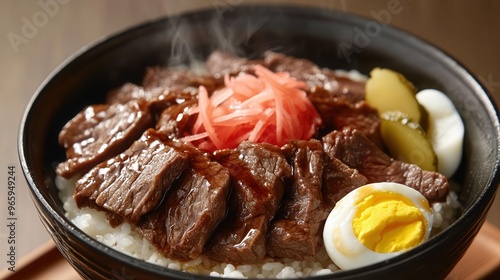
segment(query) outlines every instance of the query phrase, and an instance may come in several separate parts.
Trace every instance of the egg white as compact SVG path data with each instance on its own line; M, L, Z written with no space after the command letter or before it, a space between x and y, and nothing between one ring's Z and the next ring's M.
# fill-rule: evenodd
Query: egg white
M429 125L426 133L431 143L438 159L437 171L448 177L452 176L456 171L461 161L462 156L464 133L464 126L459 114L452 102L445 94L437 90L431 89L425 89L416 94L417 101L426 109L429 119Z
M333 262L340 268L344 270L357 268L380 262L399 255L405 251L389 253L379 253L371 250L363 245L355 235L352 224L354 218L357 211L356 201L359 201L359 196L365 188L371 188L375 191L387 192L388 191L398 193L406 197L422 212L427 224L425 236L426 241L429 237L431 232L434 219L426 200L419 192L411 188L401 184L388 182L370 184L363 186L352 191L339 201L329 215L324 226L323 237L326 250Z

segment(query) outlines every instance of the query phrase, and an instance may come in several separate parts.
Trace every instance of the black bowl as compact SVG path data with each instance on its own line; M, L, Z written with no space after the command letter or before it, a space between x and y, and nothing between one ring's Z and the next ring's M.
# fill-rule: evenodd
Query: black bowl
M398 257L369 266L314 279L395 278L444 278L463 255L482 225L493 200L499 180L500 138L498 113L489 95L471 73L444 52L412 35L374 21L339 12L299 7L249 7L241 6L225 12L206 10L150 22L102 40L77 53L55 71L40 87L29 104L21 122L18 145L21 164L41 219L63 255L82 277L92 279L128 278L133 279L170 278L208 278L175 271L138 260L118 252L92 239L77 228L66 218L54 184L56 164L64 159L64 151L58 146L57 135L64 124L87 105L104 101L104 92L128 81L140 82L147 66L186 62L193 58L202 59L216 47L250 57L258 56L269 49L312 60L321 66L346 69L357 69L366 74L375 66L392 68L403 73L419 88L434 88L445 92L454 103L464 120L466 133L463 158L460 168L453 180L462 186L459 196L464 208L457 221L443 232L417 248Z

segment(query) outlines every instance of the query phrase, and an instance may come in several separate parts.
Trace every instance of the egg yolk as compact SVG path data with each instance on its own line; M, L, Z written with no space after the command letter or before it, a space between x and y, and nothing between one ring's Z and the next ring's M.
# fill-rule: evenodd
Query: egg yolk
M424 241L426 233L426 220L421 211L407 198L395 192L377 192L368 195L358 201L357 205L358 209L352 223L354 233L361 243L371 250L380 253L390 253L409 249L418 245Z

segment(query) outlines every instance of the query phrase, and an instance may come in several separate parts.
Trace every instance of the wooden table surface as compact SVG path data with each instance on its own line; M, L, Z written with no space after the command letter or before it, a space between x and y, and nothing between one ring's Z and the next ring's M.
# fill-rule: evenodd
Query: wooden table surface
M345 11L383 21L411 32L442 48L463 63L482 81L492 94L496 103L500 105L500 16L500 1L489 0L473 1L391 0L361 1L357 0L341 1L245 1L237 0L181 1L123 1L113 0L103 1L35 0L31 1L1 0L0 5L0 110L1 134L0 179L4 188L0 190L0 270L7 267L6 258L9 234L8 229L4 224L7 219L7 173L9 166L14 166L16 175L16 258L21 259L50 239L38 218L19 164L17 153L17 133L20 117L27 103L39 85L60 63L77 50L99 38L145 21L202 7L224 7L228 9L243 2L281 3L304 4ZM489 223L500 229L500 203L497 198L488 216ZM383 13L396 3L399 13Z

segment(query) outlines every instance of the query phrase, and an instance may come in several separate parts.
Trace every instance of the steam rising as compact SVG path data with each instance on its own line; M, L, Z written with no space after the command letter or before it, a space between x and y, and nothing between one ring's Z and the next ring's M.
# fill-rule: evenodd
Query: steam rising
M300 53L301 45L287 43L279 36L271 36L259 41L259 45L250 47L252 38L270 19L265 6L246 6L246 13L236 12L238 6L244 3L240 0L215 0L212 4L212 11L199 13L187 14L188 16L172 17L168 20L171 26L167 32L167 36L171 37L170 55L167 63L169 67L182 66L189 66L192 70L203 72L204 61L212 51L218 50L242 57L262 57L266 50L288 53ZM346 4L343 0L339 1L321 1L325 13L334 9L346 10ZM282 21L291 20L285 14ZM199 20L199 17L208 17L208 20Z
M226 18L220 16L221 14L215 10L212 14L208 24L202 25L198 23L193 24L188 17L182 17L170 19L171 28L166 36L172 36L170 54L168 61L168 65L172 67L185 65L196 71L203 71L202 67L207 55L211 52L216 49L239 56L247 56L245 49L253 35L269 20L269 16L245 17L235 19L227 20L229 13L225 12ZM257 56L262 54L250 54ZM228 21L232 24L228 26Z

